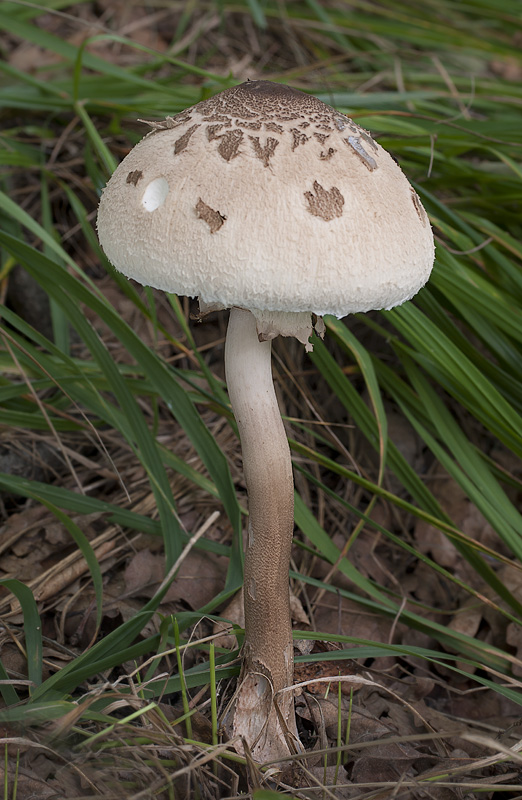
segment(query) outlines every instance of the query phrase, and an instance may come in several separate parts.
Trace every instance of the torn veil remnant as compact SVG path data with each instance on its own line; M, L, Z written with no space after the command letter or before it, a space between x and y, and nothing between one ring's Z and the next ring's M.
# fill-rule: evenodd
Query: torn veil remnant
M257 761L281 758L299 748L291 691L293 664L288 575L293 528L293 484L290 454L272 383L270 355L271 340L279 335L294 336L307 345L313 329L323 333L322 314L342 315L392 307L410 299L428 280L434 257L433 235L420 200L391 156L351 120L314 97L283 85L262 81L249 81L220 93L162 122L151 123L152 130L127 156L111 178L101 198L97 222L100 241L110 261L127 276L159 289L199 298L201 308L231 308L225 358L228 390L240 433L249 502L249 533L245 559L245 636L242 671L236 696L225 721L230 733L244 737Z

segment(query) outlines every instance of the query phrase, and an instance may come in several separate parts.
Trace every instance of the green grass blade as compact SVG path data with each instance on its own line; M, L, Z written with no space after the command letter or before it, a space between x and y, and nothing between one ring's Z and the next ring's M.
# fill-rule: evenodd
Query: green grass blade
M0 693L6 706L11 706L19 703L19 698L15 687L9 683L10 678L0 658Z
M316 547L321 556L333 564L337 563L341 554L328 535L319 524L314 516L296 492L295 497L295 520L298 527L312 544ZM385 606L394 606L393 602L369 580L360 574L356 568L347 558L343 558L338 565L339 570L359 588L373 598L380 601Z
M388 441L387 419L377 379L372 361L368 352L357 339L341 321L328 316L326 325L330 331L335 334L336 338L343 343L345 349L352 353L360 369L365 382L372 405L379 437L379 453L380 461L378 485L382 484L386 462Z
M241 514L227 462L224 456L194 407L172 373L107 303L101 300L67 272L21 241L0 232L0 240L15 257L20 259L26 268L60 304L69 317L71 324L81 328L81 333L96 351L102 370L114 380L138 427L143 433L145 445L149 436L142 427L141 415L136 410L125 389L114 365L87 324L80 319L71 299L89 306L109 325L127 349L146 372L150 381L188 435L209 471L234 529L238 536L241 529Z
M38 688L42 682L42 666L43 662L42 633L41 623L35 599L30 589L18 580L14 579L0 579L0 585L5 587L15 595L21 607L24 618L24 628L29 680Z
M49 504L64 508L78 514L104 514L108 522L151 535L162 536L161 522L95 498L80 494L64 488L27 479L17 476L0 473L0 487L5 491L24 497L28 497L45 505ZM229 555L229 546L201 537L195 544L195 548L204 550L220 555ZM186 544L189 539L189 535L182 531L182 543Z

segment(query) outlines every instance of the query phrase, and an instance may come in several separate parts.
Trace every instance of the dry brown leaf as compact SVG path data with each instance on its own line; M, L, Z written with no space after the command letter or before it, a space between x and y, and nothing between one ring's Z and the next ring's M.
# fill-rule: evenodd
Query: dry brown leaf
M428 565L423 562L418 562L412 572L404 578L402 584L403 590L417 601L424 604L429 608L446 610L449 604L452 611L460 596L457 587L452 587L449 591L447 583L441 579L439 574ZM443 616L427 610L423 614L440 623L447 624L447 614ZM407 630L405 634L411 644L421 644L423 636L419 631L419 640L415 641L416 631ZM463 598L469 598L468 594L463 591L461 593Z
M310 686L306 687L307 695L306 702L300 698L296 704L296 711L299 716L314 723L319 728L323 728L330 739L335 741L337 737L337 729L339 714L341 713L342 729L346 731L346 723L351 712L350 721L354 722L358 716L357 708L353 704L350 710L350 699L341 695L340 704L336 685L330 685L330 695L326 698L317 694L309 692ZM321 685L326 688L328 684Z
M445 734L445 742L450 748L455 748L464 753L469 757L479 757L484 755L484 750L479 746L463 740L460 736L468 727L465 723L453 719L427 704L422 700L412 704L419 716L412 716L413 725L418 729L422 724L421 717L427 722L436 733ZM477 703L476 697L473 702Z
M394 624L394 620L366 611L359 604L347 598L326 593L315 612L314 618L316 630L323 632L360 638L378 642L388 642ZM383 669L392 666L395 661L395 657L384 657L375 659L374 668ZM400 623L395 626L394 634L399 641L406 628Z
M62 794L48 783L47 776L41 777L36 771L30 770L24 767L20 767L16 771L16 760L13 759L13 763L8 767L7 781L9 787L13 787L16 781L17 790L16 793L17 800L45 800L51 799L58 800ZM0 776L3 785L4 779L3 770L0 767ZM57 767L55 763L54 767L55 771Z
M351 784L343 767L329 766L325 768L321 766L314 766L309 769L309 773L313 776L318 786L326 786L335 798L339 800L348 800L353 797L356 792L359 793ZM322 793L317 796L329 797L326 793Z
M449 516L455 525L459 528L469 537L489 547L500 549L501 541L492 527L477 508L469 499L464 491L457 482L438 469L437 478L428 480L427 484L443 509ZM415 539L420 552L427 554L431 554L434 560L441 565L448 568L454 568L463 561L453 543L440 531L422 520L418 520L415 526Z
M400 695L405 700L410 703L423 699L429 695L433 690L435 686L435 681L431 677L413 674L415 675L401 677L400 680L392 684L391 689Z
M519 565L502 564L499 568L497 573L499 578L509 591L515 596L517 600L522 601L522 570Z
M292 621L300 626L310 627L310 621L304 609L300 599L290 590L290 609Z
M472 598L457 610L448 624L448 628L458 633L474 638L478 631L482 620L484 609L483 604ZM464 662L456 661L456 667L466 672L474 673L476 668ZM455 652L454 648L451 652ZM450 648L444 647L448 650Z
M19 539L24 538L36 527L38 527L43 519L49 516L49 511L43 506L36 506L26 508L20 512L10 514L5 523L0 529L0 554L8 548L13 546Z
M0 651L2 663L11 678L16 679L18 677L26 678L27 674L27 660L24 654L22 647L17 647L13 641L0 641Z
M355 760L352 772L352 779L354 783L376 783L390 781L396 781L407 776L414 776L413 766L419 755L415 749L406 743L388 742L382 738L375 742L375 747L365 748L363 755Z
M415 530L415 538L417 547L421 553L431 555L432 559L438 564L448 569L454 568L460 557L458 551L455 546L441 531L425 522L420 520L416 523Z
M208 554L202 551L189 552L183 561L175 578L163 599L162 604L181 601L194 610L199 608L212 600L223 587L226 574L227 560L223 557ZM127 593L132 596L152 597L164 577L165 562L162 556L152 554L147 548L135 554L125 570L125 583Z
M381 583L388 583L389 576L374 553L375 547L380 537L373 531L364 531L357 538L350 548L348 558L364 576ZM337 569L333 568L331 564L321 559L317 559L312 572L312 577L326 582L331 585L342 589L353 590L353 584L351 580ZM382 504L373 509L371 516L373 520L385 526L389 523L389 509ZM332 539L333 544L342 552L348 539L345 534L338 531L333 534Z
M129 596L139 596L147 592L147 596L151 596L154 592L154 588L163 580L164 574L164 559L160 556L154 554L147 548L137 552L128 563L124 572L125 590Z

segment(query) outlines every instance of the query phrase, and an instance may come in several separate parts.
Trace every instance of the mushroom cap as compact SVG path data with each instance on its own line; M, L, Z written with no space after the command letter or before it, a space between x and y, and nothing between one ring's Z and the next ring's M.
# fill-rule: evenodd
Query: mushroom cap
M218 94L153 127L118 166L102 194L98 214L98 234L105 253L116 268L141 283L170 292L199 297L205 305L223 307L239 306L254 311L328 313L340 317L349 313L393 307L411 298L428 280L434 260L434 242L428 218L418 196L392 157L353 121L316 98L286 86L265 81L249 81Z

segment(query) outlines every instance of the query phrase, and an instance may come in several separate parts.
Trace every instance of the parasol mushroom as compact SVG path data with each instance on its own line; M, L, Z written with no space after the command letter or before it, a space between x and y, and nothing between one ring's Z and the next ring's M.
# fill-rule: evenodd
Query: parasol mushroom
M249 526L245 558L245 635L242 671L235 700L226 722L229 732L245 737L256 761L281 758L299 746L291 693L293 661L288 575L293 528L293 483L290 453L271 378L271 340L279 335L296 337L308 348L313 328L322 335L324 314L341 315L393 307L411 298L427 282L434 260L433 234L418 196L390 155L353 121L316 98L286 86L265 81L249 81L218 94L162 122L152 123L152 130L122 161L103 192L98 213L98 232L103 249L115 267L141 283L167 291L199 298L201 309L231 308L225 353L227 387L240 434L249 503Z

